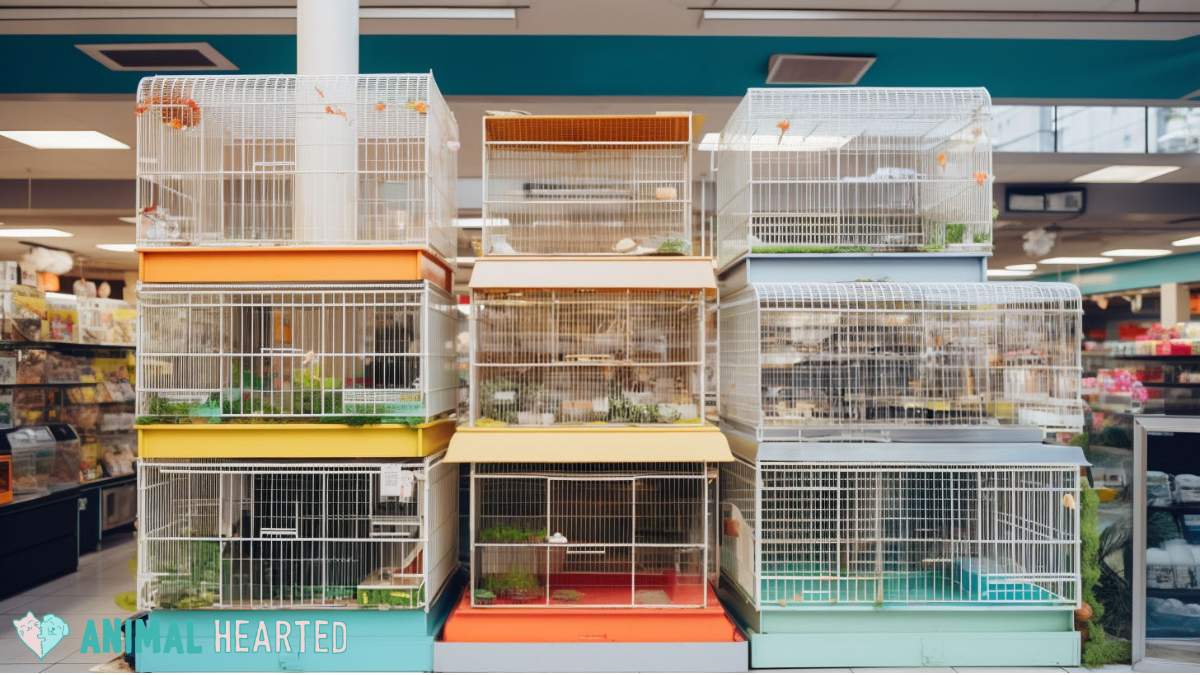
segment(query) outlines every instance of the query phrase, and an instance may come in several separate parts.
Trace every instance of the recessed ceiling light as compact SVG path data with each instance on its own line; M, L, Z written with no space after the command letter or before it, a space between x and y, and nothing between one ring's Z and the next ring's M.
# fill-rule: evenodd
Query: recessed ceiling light
M0 237L13 238L55 238L74 237L72 233L57 229L51 228L6 228L0 230Z
M1187 246L1200 246L1200 235L1195 236L1173 241L1172 246L1182 247Z
M97 131L0 131L0 135L20 143L39 149L85 149L108 150L128 150L129 146L111 137Z
M134 252L137 244L131 243L113 243L111 244L97 244L96 248L103 250L115 252Z
M1041 264L1050 265L1072 265L1095 264L1112 262L1113 258L1097 256L1064 256L1044 259L1038 262Z
M137 225L138 221L137 217L136 216L132 217L119 217L118 219L119 221L134 225Z
M1006 270L1017 271L1032 271L1037 269L1037 264L1033 263L1023 263L1019 264L1009 265L1005 267Z
M1081 175L1072 180L1077 183L1139 183L1177 171L1182 167L1176 166L1148 166L1126 165L1113 165Z
M1154 257L1168 255L1172 252L1168 249L1114 249L1105 251L1101 255L1117 258L1124 257Z
M1027 277L1032 275L1033 271L1023 270L999 269L990 269L986 271L989 278L1008 278Z

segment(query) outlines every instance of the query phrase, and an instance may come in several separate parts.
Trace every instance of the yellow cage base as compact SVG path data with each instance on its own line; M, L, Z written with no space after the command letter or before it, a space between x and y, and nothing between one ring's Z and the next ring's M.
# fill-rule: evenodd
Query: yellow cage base
M143 458L164 459L200 459L205 458L238 459L418 458L433 455L447 448L455 429L454 421L445 418L413 427L396 424L383 424L354 427L342 424L299 423L253 424L228 423L222 424L155 424L138 426L138 455Z

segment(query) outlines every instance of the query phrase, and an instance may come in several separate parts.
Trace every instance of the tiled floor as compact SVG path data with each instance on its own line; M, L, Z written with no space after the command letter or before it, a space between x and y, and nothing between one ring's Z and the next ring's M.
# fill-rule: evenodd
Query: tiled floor
M19 595L0 600L0 672L71 672L86 671L98 664L113 659L111 654L80 654L80 646L87 619L120 619L128 614L116 605L114 599L120 593L134 590L134 576L129 562L136 557L136 542L132 534L120 534L106 537L102 550L81 557L78 572L31 589ZM50 612L65 620L71 630L70 634L41 661L17 638L12 620L22 617L30 610L39 618Z

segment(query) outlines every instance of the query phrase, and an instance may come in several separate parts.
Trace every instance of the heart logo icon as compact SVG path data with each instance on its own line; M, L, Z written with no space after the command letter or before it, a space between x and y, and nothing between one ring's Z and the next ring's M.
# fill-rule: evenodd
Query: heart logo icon
M40 620L30 611L25 616L12 622L16 630L18 638L41 660L69 634L69 626L65 621L53 614L46 614Z

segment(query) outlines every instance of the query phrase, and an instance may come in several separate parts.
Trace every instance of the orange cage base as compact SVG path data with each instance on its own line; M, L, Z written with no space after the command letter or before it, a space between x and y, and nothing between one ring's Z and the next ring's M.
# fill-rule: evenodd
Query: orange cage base
M515 642L539 643L554 642L626 642L637 643L660 642L740 642L744 639L724 610L711 587L708 592L708 606L701 608L592 608L568 605L500 607L471 607L469 595L465 594L445 624L442 640L446 642L475 642L482 643Z

